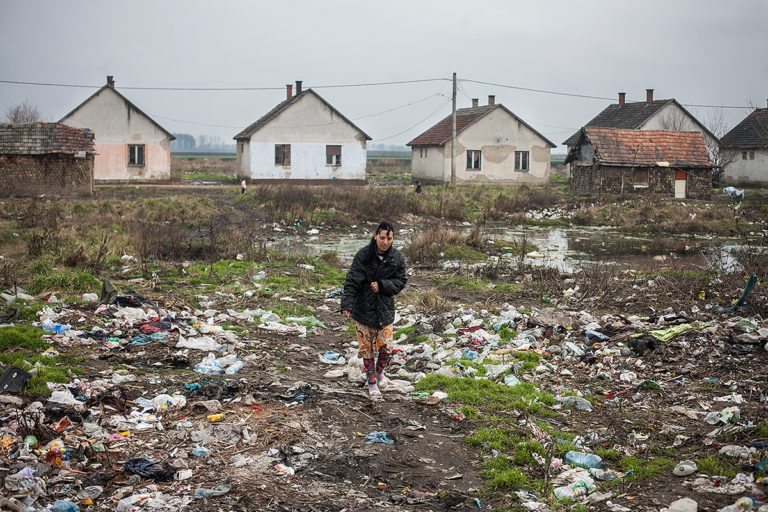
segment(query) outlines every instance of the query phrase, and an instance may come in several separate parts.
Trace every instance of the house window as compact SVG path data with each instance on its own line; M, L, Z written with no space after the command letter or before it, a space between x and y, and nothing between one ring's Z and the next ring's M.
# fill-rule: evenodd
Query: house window
M648 169L634 169L633 174L633 183L634 187L649 187L649 173Z
M275 144L275 165L290 166L291 164L291 144Z
M341 166L341 145L326 145L326 165L333 166Z
M421 158L425 158L427 153L427 148L420 148L420 156Z
M481 150L467 150L467 170L481 170Z
M749 158L750 160L754 160L755 154L755 152L754 151L750 151Z
M742 154L742 160L747 160L747 151L743 151Z
M128 158L129 160L128 164L131 166L145 166L145 145L128 145L129 156Z
M529 169L529 151L515 151L515 171L520 171L527 172Z

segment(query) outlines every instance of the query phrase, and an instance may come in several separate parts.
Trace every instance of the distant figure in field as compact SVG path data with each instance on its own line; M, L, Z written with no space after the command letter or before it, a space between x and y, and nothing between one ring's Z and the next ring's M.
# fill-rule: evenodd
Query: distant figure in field
M243 194L246 192L246 188L247 186L245 178L242 178L240 183L241 189L241 194Z
M421 195L422 191L422 187L420 181L416 181L415 186L415 194L417 197Z

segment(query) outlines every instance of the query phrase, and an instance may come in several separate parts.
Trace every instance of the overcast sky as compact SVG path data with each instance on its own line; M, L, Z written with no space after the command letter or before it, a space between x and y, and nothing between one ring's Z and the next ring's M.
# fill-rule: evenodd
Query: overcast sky
M768 95L768 0L531 1L325 0L264 1L194 0L69 1L0 0L0 80L94 86L90 88L59 87L0 83L0 111L26 100L40 108L46 120L57 121L103 85L106 75L115 75L117 89L170 132L215 135L230 143L233 136L285 98L285 84L302 79L305 87L441 79L417 83L315 89L318 93L373 138L373 143L404 144L450 113L451 73L456 72L459 80L458 107L468 107L475 96L485 105L490 94L557 145L616 99L618 91L626 91L628 101L644 101L646 88L654 88L656 99L675 98L684 105L766 106ZM705 124L720 114L730 129L747 115L749 108L717 109L690 106L689 110ZM263 91L169 91L124 89L120 87L277 88ZM609 98L591 99L520 90L513 87Z

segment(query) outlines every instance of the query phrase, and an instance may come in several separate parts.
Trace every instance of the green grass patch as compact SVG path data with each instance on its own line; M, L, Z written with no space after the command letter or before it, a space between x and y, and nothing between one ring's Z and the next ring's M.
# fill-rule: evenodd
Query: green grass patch
M467 278L456 275L450 276L440 277L436 279L436 285L439 287L444 287L450 289L462 289L468 292L475 293L483 293L488 291L489 280L483 280L482 281L472 278Z
M460 405L470 405L489 412L509 410L515 409L530 412L535 414L550 415L554 414L546 406L555 404L556 402L553 396L548 393L540 391L533 384L524 382L519 385L510 387L487 380L470 378L454 378L432 374L425 377L416 384L416 389L420 391L430 391L441 390L447 393L449 400Z
M619 460L619 465L624 472L632 471L627 477L628 480L643 480L660 476L670 473L675 464L672 460L661 458L644 459L634 456L629 456Z
M531 371L537 367L542 357L541 355L535 352L520 352L515 354L515 362L522 361L523 363L523 370L527 371Z
M41 301L36 301L29 304L20 299L16 299L11 306L19 310L19 320L21 321L30 322L37 321L37 312L41 311L47 304Z
M496 457L490 458L483 462L483 469L480 474L485 479L488 486L492 489L518 489L522 487L529 486L531 482L528 476L515 466L515 462L503 454Z
M34 395L50 395L50 391L45 383L49 382L68 383L70 379L68 373L77 374L85 373L83 369L65 363L72 363L85 359L79 356L65 356L49 357L40 355L49 345L40 337L47 333L36 327L22 325L0 328L0 361L6 366L13 365L26 371L36 368L37 374L32 376L28 385L25 390Z
M762 422L757 426L756 431L756 435L759 437L764 438L768 438L768 422Z
M28 291L32 294L38 294L45 291L55 291L61 293L73 293L75 294L98 291L101 285L100 281L84 269L59 269L55 270L47 268L33 277L28 286Z
M738 464L739 459L716 456L713 456L708 458L697 461L698 471L699 472L712 476L717 475L732 478L742 470Z
M412 333L416 330L416 326L411 326L405 328L399 329L394 332L393 339L398 339L401 335L405 335L407 336Z
M443 259L459 260L480 261L488 259L487 255L466 246L460 245L448 245L443 251Z

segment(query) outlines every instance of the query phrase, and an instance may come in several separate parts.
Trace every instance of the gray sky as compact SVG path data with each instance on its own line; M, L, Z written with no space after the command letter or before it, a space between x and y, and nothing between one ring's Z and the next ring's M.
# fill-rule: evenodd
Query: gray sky
M469 106L475 96L485 105L489 94L558 145L625 91L628 101L644 101L646 88L655 88L655 99L675 97L683 105L698 104L766 107L768 85L768 0L535 1L529 2L481 0L341 1L134 0L122 2L88 0L72 1L0 0L0 80L90 85L95 88L72 88L0 83L0 116L7 107L26 100L40 108L47 120L58 120L105 83L105 75L115 75L117 89L169 131L219 136L226 141L285 98L284 84L303 79L304 87L444 78L440 81L392 85L315 89L318 93L372 137L374 143L404 144L450 113L450 76L455 71L459 79L458 108ZM720 115L729 129L746 116L750 109L716 109L691 106L687 109L705 123ZM120 89L126 87L275 87L281 90L253 91L161 91ZM611 98L589 99L525 91L501 85ZM473 84L469 79L498 85Z

